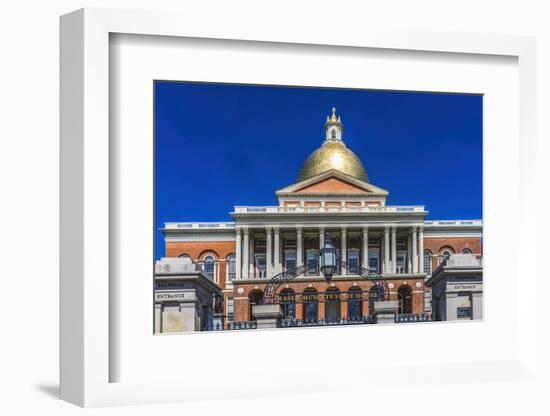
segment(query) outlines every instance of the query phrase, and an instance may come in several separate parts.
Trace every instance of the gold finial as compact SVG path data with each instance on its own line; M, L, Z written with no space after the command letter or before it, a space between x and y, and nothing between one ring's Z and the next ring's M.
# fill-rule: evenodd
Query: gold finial
M327 115L327 120L325 124L325 128L326 127L330 125L340 125L342 128L342 124L341 119L340 117L336 115L336 108L334 107L332 107L332 113L330 117L328 116Z

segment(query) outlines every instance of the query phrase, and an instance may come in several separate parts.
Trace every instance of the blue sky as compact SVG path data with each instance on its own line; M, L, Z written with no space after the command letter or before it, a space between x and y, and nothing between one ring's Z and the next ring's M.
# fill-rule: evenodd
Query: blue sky
M323 123L334 105L344 124L344 142L362 161L368 173L370 182L389 191L388 205L425 205L429 213L428 219L482 219L482 95L472 95L315 88L169 82L155 82L156 231L156 258L164 256L164 243L159 229L167 221L231 221L229 214L234 205L276 205L275 191L295 182L301 166L308 155L320 146L324 138Z

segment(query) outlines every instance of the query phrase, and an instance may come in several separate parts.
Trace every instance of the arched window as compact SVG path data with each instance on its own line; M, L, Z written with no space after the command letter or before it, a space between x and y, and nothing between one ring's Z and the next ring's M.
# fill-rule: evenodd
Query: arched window
M302 296L304 312L303 314L304 318L304 323L308 323L310 324L318 322L318 306L317 291L313 288L308 288L303 292Z
M332 139L336 139L336 129L332 129L331 133L331 137Z
M424 269L423 272L429 275L431 274L432 270L432 263L431 252L428 250L424 250L423 257L423 265Z
M190 255L183 253L185 254L181 254L177 257L190 261L188 262L192 262L192 259Z
M252 309L253 305L258 305L263 304L263 293L261 290L255 289L256 290L252 290L249 294L249 309L250 321L255 320Z
M407 285L403 285L398 288L399 314L408 314L412 313L412 289Z
M466 248L462 251L462 254L472 254L472 251L470 249Z
M326 291L325 296L325 321L329 323L337 323L341 320L340 305L340 290L335 287L331 287Z
M369 290L369 315L374 315L374 303L379 300L381 300L380 291L379 287L375 284Z
M444 248L441 252L439 259L439 264L444 263L448 262L447 261L453 253L450 248Z
M360 287L354 286L348 290L348 298L347 302L348 310L348 315L347 319L350 321L357 321L361 320L362 316L362 291Z
M231 281L235 279L236 275L236 259L235 254L230 254L227 258L227 281Z
M210 256L206 256L204 260L204 269L209 278L213 281L214 279L214 274L215 264L214 257Z
M283 289L280 293L280 301L283 317L285 319L291 319L295 318L296 314L295 292L291 289L287 288L288 289Z

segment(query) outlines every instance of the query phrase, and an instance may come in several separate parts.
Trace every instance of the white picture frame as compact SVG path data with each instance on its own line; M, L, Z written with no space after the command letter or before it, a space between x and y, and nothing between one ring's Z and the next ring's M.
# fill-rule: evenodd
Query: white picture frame
M116 334L110 321L110 312L115 309L112 294L118 290L109 279L112 266L109 249L113 220L110 193L110 173L115 169L110 154L110 112L109 39L111 34L196 38L306 45L330 45L335 48L364 48L390 50L426 51L443 54L498 55L517 58L519 70L519 131L520 143L518 192L522 197L516 213L526 213L528 206L537 202L534 184L536 138L535 131L535 39L528 37L462 33L434 33L415 31L381 31L367 28L359 34L343 30L326 31L324 25L309 23L307 31L281 27L273 22L220 21L209 27L178 14L96 9L83 9L61 17L61 358L61 398L82 407L181 401L222 397L285 394L309 394L325 387L314 375L304 375L307 388L285 387L283 375L265 372L269 379L255 389L221 388L222 382L209 390L207 375L194 373L184 378L168 381L113 382L112 368L120 358L111 347ZM438 364L420 364L409 372L418 375L427 369L438 374L442 371L454 372L461 382L499 379L504 373L507 380L536 380L536 321L532 319L537 307L535 300L518 297L516 321L521 323L514 334L517 344L510 355L497 361L457 362L451 360ZM369 382L383 390L398 374L394 367L382 360L370 374L381 383ZM517 236L520 242L536 241L536 216L520 215ZM520 256L525 284L535 289L539 274L531 251L529 262ZM335 330L325 329L321 332L308 332L322 344L324 337L337 337ZM240 342L254 343L257 335L247 334ZM335 375L346 376L350 370L340 369ZM275 339L276 334L266 332L263 338ZM338 384L339 389L352 388L343 382ZM420 383L429 383L430 377L424 377ZM378 334L390 332L382 327ZM169 337L164 337L164 344L171 342Z

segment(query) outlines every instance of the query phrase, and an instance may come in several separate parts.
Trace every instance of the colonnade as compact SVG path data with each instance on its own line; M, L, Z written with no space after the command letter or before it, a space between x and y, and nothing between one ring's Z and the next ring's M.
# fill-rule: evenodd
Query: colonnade
M345 225L338 227L317 226L317 227L298 225L292 228L269 225L264 227L236 226L236 279L247 279L254 278L254 239L256 234L265 235L266 243L266 279L283 272L282 246L282 232L294 234L296 239L296 267L304 265L304 241L305 235L314 232L318 238L320 250L324 245L324 239L327 231L332 236L341 238L340 257L341 261L347 261L347 252L349 233L361 236L361 267L368 267L369 261L369 236L374 235L381 237L379 248L381 274L397 274L397 236L407 236L407 263L405 269L407 273L417 274L423 272L424 268L423 251L423 225L377 225L349 226ZM400 270L400 274L406 272Z

